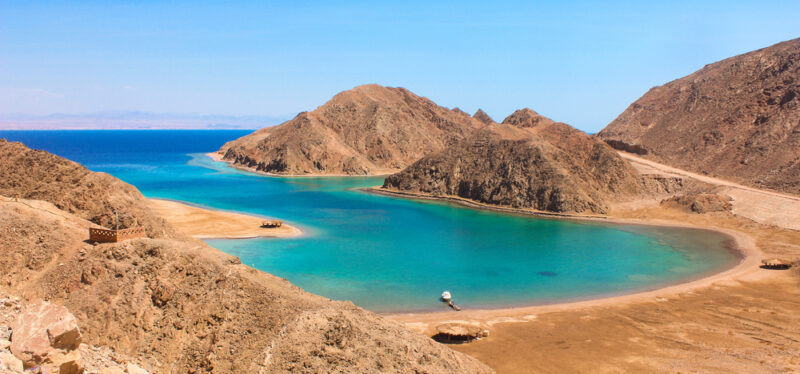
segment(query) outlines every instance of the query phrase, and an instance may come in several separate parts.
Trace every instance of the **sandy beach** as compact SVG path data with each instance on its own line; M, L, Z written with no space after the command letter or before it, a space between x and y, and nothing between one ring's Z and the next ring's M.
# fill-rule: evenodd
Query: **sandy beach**
M148 199L149 207L169 222L184 233L195 238L205 239L214 238L237 239L245 238L266 237L285 238L298 236L303 233L300 229L284 223L280 228L262 228L261 223L264 218L243 214L205 209L170 200L154 199Z

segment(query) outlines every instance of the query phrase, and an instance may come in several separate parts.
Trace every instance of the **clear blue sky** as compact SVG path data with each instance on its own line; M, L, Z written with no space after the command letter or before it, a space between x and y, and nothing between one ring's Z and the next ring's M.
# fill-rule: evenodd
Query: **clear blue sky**
M0 1L0 113L38 114L94 112L108 110L138 110L156 112L244 115L285 115L316 108L336 93L364 83L403 86L446 107L458 107L471 112L481 107L498 121L520 107L529 107L556 120L563 121L590 132L599 130L651 87L691 73L707 63L800 36L800 1L672 1L663 3L606 1L518 2L433 2L425 1L365 2L228 2L134 1L122 6L114 1L68 2Z

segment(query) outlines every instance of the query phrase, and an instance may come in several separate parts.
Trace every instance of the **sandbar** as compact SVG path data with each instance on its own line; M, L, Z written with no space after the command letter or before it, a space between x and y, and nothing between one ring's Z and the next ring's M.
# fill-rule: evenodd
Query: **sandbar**
M300 236L303 231L285 223L280 227L274 228L262 228L261 223L266 218L251 215L207 209L194 206L171 200L155 199L148 199L149 207L186 235L201 239L238 239L264 237L285 238Z

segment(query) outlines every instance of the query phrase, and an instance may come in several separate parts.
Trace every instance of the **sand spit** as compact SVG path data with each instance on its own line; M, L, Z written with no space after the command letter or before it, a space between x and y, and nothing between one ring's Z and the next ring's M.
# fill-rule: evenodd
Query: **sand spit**
M300 229L284 223L281 227L273 228L262 228L261 224L264 218L245 214L206 209L171 200L155 199L148 199L148 207L164 218L169 223L185 234L200 239L218 238L223 239L235 239L265 237L286 238L299 236L303 233Z

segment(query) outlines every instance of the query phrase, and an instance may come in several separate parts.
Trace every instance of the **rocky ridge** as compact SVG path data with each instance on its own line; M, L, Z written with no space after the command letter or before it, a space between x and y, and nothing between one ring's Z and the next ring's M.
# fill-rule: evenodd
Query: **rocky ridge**
M566 124L555 122L529 109L517 110L501 123L486 126L471 137L454 145L439 153L421 159L402 171L387 178L383 189L440 196L456 196L488 204L553 212L586 213L607 213L609 202L638 194L645 190L641 176L608 145Z
M693 74L653 88L637 100L597 135L618 149L636 153L665 164L756 187L800 194L800 39L795 39L707 65Z
M226 144L220 150L224 159L236 166L267 173L294 175L311 174L331 174L366 175L393 172L410 164L423 156L437 152L469 135L484 124L460 110L451 110L437 105L428 99L418 96L403 88L392 88L372 84L360 86L340 93L314 111L300 113L293 119L275 127L265 128Z

